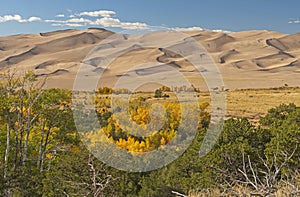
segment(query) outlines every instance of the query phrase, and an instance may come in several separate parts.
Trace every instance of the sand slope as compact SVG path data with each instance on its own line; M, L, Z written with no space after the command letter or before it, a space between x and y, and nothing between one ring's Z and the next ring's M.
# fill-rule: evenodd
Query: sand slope
M206 48L218 66L222 74L226 87L231 89L240 88L249 88L281 86L286 84L290 86L300 86L300 33L289 35L263 30L256 30L227 34L220 32L204 31L186 32L200 44ZM34 70L37 76L42 77L48 77L47 87L72 88L74 79L80 64L94 47L104 40L115 33L103 29L91 28L82 31L69 29L52 32L29 35L19 35L0 37L0 68L2 72L8 69L22 72L29 69ZM194 78L202 77L193 67L189 62L179 55L167 50L163 48L142 48L137 45L130 47L131 51L121 56L112 63L108 70L105 71L105 76L102 84L109 86L112 82L127 72L129 67L133 65L142 64L149 62L157 62L157 65L153 64L147 68L134 70L133 73L142 76L152 74L157 72L162 74L167 71L169 65L185 75ZM92 66L95 74L102 72L102 68L98 67L99 63L104 60L96 57L84 61L84 63ZM154 41L158 37L140 37L146 42ZM110 43L110 45L103 45L101 49L106 48L113 47L114 43ZM203 82L198 86L206 86ZM127 39L125 35L123 39Z

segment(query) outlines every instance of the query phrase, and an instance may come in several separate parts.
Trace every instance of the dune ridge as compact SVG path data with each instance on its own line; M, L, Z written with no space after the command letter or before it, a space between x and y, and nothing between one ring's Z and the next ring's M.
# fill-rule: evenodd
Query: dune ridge
M257 30L232 33L228 34L221 32L203 31L184 32L188 34L206 49L212 57L219 68L223 77L226 87L231 89L242 88L255 88L281 86L281 85L300 86L299 82L300 72L300 33L293 34L289 35L265 30ZM71 89L78 69L81 63L91 65L95 74L102 73L103 68L97 66L103 59L95 57L87 60L85 58L91 50L102 50L110 47L114 47L114 43L98 46L99 43L115 33L99 28L91 28L84 30L79 30L69 29L37 34L22 34L10 36L0 37L0 70L4 71L8 69L22 72L26 70L34 70L37 76L41 78L47 76L48 80L47 87L58 87ZM199 77L199 75L188 61L179 55L167 50L163 48L143 48L137 44L130 47L130 51L116 59L105 73L103 84L109 85L112 79L116 80L125 73L131 65L153 62L158 64L142 69L137 69L132 72L142 76L148 74L167 72L167 65L192 78ZM146 42L151 43L151 37L141 37ZM128 38L125 34L122 39L127 40Z

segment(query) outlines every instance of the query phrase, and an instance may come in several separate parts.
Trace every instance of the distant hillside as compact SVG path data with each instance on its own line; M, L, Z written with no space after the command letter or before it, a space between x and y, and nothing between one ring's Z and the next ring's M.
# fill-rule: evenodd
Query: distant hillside
M281 86L286 84L290 86L300 86L300 33L296 34L288 35L275 32L254 30L250 31L227 34L220 32L204 31L190 32L186 32L205 47L217 64L224 78L225 86L231 89L240 88L251 88ZM0 69L3 71L8 69L21 71L30 69L35 71L36 75L49 78L46 86L50 87L71 88L78 68L80 64L89 52L103 40L114 34L113 32L103 29L91 28L84 30L66 30L30 35L17 35L0 37ZM192 78L194 71L190 64L181 58L168 54L164 49L159 48L155 49L144 49L134 50L116 60L111 66L106 78L103 82L104 85L110 85L110 80L116 79L120 76L128 69L128 65L136 64L147 61L154 60L161 63L171 64L181 72L186 73L190 73ZM165 72L162 67L156 66L143 70L143 74L158 72ZM95 67L95 73L102 69L97 66L97 59L87 62ZM204 83L200 81L198 86L204 86Z

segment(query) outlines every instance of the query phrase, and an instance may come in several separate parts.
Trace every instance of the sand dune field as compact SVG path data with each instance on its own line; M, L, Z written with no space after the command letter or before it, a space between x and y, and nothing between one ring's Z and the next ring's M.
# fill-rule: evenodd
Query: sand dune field
M259 30L240 32L227 34L222 32L204 31L184 32L193 38L207 50L218 67L223 77L225 87L229 89L256 88L263 88L283 86L300 86L300 33L289 35L263 30ZM104 71L98 65L102 60L96 57L91 59L85 59L89 52L114 33L103 29L92 28L84 30L67 30L29 35L17 35L0 37L0 71L13 70L20 72L27 70L33 70L39 78L47 77L47 87L55 87L71 89L78 69L81 63L92 65L94 74ZM139 75L150 75L157 72L164 74L168 72L166 65L173 67L184 74L201 87L205 87L204 80L200 80L201 76L186 59L163 48L143 48L133 45L129 53L123 54L113 62L105 72L100 85L111 86L112 81L116 80L125 73L134 65L150 62L155 62L145 68L132 71ZM157 38L149 36L144 38L146 43Z

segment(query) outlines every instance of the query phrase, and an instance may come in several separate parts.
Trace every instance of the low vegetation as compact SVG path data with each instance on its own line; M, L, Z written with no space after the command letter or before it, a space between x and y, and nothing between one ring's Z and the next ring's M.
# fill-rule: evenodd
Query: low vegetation
M72 103L72 93L66 90L56 89L42 89L43 83L37 82L35 77L31 72L22 77L18 77L8 74L2 75L0 90L0 168L1 172L0 185L0 196L158 196L173 196L177 195L188 196L240 196L245 195L270 196L274 195L283 196L293 196L300 195L300 177L299 173L300 157L300 108L293 104L282 104L270 109L266 114L262 114L255 126L248 118L230 118L226 120L220 136L214 148L204 157L199 157L199 151L206 133L210 117L208 111L210 103L204 102L200 103L199 107L201 111L198 118L198 131L192 145L176 160L167 166L151 172L134 173L126 172L110 167L94 157L85 147L81 141L73 120ZM101 123L101 130L86 132L86 136L95 143L102 140L97 138L99 132L104 133L112 142L134 154L152 150L164 146L176 135L181 111L179 105L170 98L154 98L156 94L145 97L138 96L130 101L129 110L131 119L146 130L146 126L150 121L149 110L154 99L159 100L167 111L163 127L147 137L138 137L128 134L128 130L133 128L121 128L113 112L110 95L113 91L108 88L101 88L96 94L95 104L99 122Z

